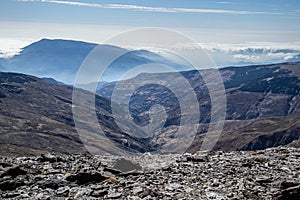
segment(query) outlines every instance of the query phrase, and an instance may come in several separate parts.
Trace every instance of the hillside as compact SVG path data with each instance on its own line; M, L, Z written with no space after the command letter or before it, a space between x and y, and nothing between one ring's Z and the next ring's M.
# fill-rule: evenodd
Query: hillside
M221 68L220 72L224 82L227 102L225 127L223 131L221 140L214 148L220 150L232 150L245 149L249 150L260 149L287 144L299 138L300 90L300 62L294 63L282 63L278 64ZM181 109L178 99L182 99L188 105L193 105L183 89L179 96L174 96L174 93L168 89L173 85L179 88L184 88L183 84L174 73L158 73L156 74L141 74L134 78L116 83L107 84L97 89L98 94L107 98L111 98L112 92L117 84L122 85L122 91L118 93L122 93L124 97L130 91L134 84L139 85L145 85L137 90L130 99L129 108L135 123L143 126L148 124L150 119L148 113L149 108L155 104L160 104L167 110L168 117L164 125L165 129L158 135L170 135L166 138L167 142L172 140L172 132L176 132L182 115L188 115L192 114ZM211 117L211 99L206 85L202 76L210 73L209 69L205 71L201 71L201 75L196 71L191 71L181 72L181 75L187 79L195 92L199 103L200 117L200 124L197 139L190 151L197 151L201 145L201 139L207 131L207 125L210 121ZM165 88L154 84L146 84L148 79L153 80L164 80L167 84ZM183 127L189 131L193 124ZM197 111L197 106L190 109L192 112ZM118 103L123 104L122 99L117 98ZM153 138L154 145L159 145L154 141L157 139ZM267 131L264 127L268 127Z
M0 155L35 155L44 152L71 153L82 153L87 152L76 130L73 118L72 109L72 97L73 87L64 85L51 83L45 80L30 76L21 74L9 73L0 72ZM117 145L121 143L121 138L126 138L133 146L135 150L147 149L146 145L142 142L138 141L119 130L112 119L110 112L110 102L104 98L96 97L96 111L98 116L99 122L105 129L106 136L111 138ZM90 93L82 90L82 95L90 95ZM93 125L90 126L86 133L93 130Z
M118 148L131 152L140 152L160 150L161 146L172 141L177 143L177 146L184 145L181 140L172 135L177 130L182 114L188 114L184 110L180 110L179 103L170 91L164 87L148 84L138 89L131 98L130 107L134 123L129 123L127 119L112 114L111 105L123 113L125 108L122 102L115 101L111 102L109 93L112 89L115 83L107 83L97 92L105 97L96 96L95 104L97 119L105 135L97 135L98 125L90 121L89 114L91 108L85 107L84 97L93 96L89 91L79 90L83 100L72 105L72 99L73 87L27 75L1 72L0 77L0 144L0 151L2 155L34 155L46 152L69 153L78 153L87 152L86 147L89 151L102 152L117 152ZM299 79L299 63L284 63L264 66L252 66L241 68L224 68L220 70L225 83L227 98L227 112L225 126L218 142L213 150L252 150L261 149L288 144L300 138ZM210 98L201 76L193 71L181 72L190 82L196 92L200 105L200 122L197 135L187 151L194 152L199 151L210 120ZM138 129L140 135L134 135L132 130L137 127L147 125L150 119L148 111L151 106L157 103L166 107L167 120L163 129L152 136L147 135L142 129ZM162 73L160 74L141 74L134 78L126 81L138 80L141 84L144 76L158 77L171 83L177 82L172 73ZM72 110L74 106L82 106L82 113L87 113L78 123L84 123L84 127L75 127ZM187 131L196 124L187 124L183 129ZM78 128L85 131L84 135L78 133ZM176 83L179 88L181 83ZM116 120L122 125L116 124Z

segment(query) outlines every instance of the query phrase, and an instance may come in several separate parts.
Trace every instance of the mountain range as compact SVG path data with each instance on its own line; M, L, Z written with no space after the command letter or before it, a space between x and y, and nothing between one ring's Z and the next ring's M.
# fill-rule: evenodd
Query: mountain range
M64 84L54 83L32 76L14 73L0 72L0 79L0 154L5 155L33 155L47 152L68 153L82 153L87 152L86 147L83 143L77 132L73 118L72 107L77 105L72 104L72 96L73 88ZM121 145L124 139L131 143L132 150L142 152L149 149L147 144L139 139L134 138L118 129L112 117L110 109L110 103L107 99L97 96L95 101L97 114L99 122L108 138L117 145ZM94 124L89 124L86 133L89 134L96 128ZM83 96L91 95L89 91L79 90L79 93ZM109 145L101 148L110 148ZM90 144L93 145L104 145L103 144Z
M191 145L187 151L194 152L200 149L212 119L212 101L210 92L205 80L205 76L213 77L215 71L209 69L198 71L194 70L184 71L186 67L156 53L144 50L130 51L113 62L103 76L108 81L92 82L82 86L87 90L76 88L77 94L83 98L73 103L74 89L72 85L83 60L98 45L79 41L57 40L42 39L22 49L20 54L7 58L0 58L0 77L0 153L6 155L31 155L45 152L80 153L100 149L104 152L116 151L115 147L134 153L160 150L166 145L176 143L179 147L184 144L180 139L175 137L174 133L180 128L188 132L197 125L197 133ZM300 62L287 62L275 64L220 68L218 71L224 83L226 98L226 119L224 128L214 150L254 150L293 143L299 146L300 128L299 120L300 116ZM173 66L178 72L142 73L125 80L118 80L121 75L137 66L152 63ZM99 128L96 123L91 122L88 114L82 116L79 122L74 119L74 108L82 107L81 113L90 113L91 109L85 105L84 98L95 97L95 103L96 119L105 134L97 135ZM153 111L158 112L158 116L166 116L166 121L158 119L150 135L144 130L151 122L151 115ZM186 84L191 87L199 104L195 105L187 94ZM199 115L199 120L195 122L191 120L186 124L180 125L182 117ZM103 45L109 52L122 49L115 46ZM152 84L147 80L163 80L166 85ZM136 83L143 86L138 88L131 94L131 90ZM180 92L176 95L170 88L175 85ZM183 101L189 107L187 111L180 105ZM123 86L118 89L116 99L113 95L118 85ZM156 105L159 105L165 109L151 110ZM96 94L86 91L97 87ZM85 134L83 138L78 132L83 130ZM178 78L178 74L185 79L186 83ZM121 114L126 115L128 107L130 116L125 117ZM120 115L115 115L114 110L118 110ZM78 129L78 124L85 124ZM125 99L130 95L129 101ZM213 91L217 93L222 91Z
M300 126L299 122L300 114L299 94L300 88L299 72L300 62L257 66L232 67L220 69L225 85L227 100L226 122L220 138L213 150L247 150L264 149L270 147L289 144L294 141L299 141L300 133ZM83 146L82 138L77 132L73 118L72 107L76 106L72 100L73 87L24 74L0 72L0 120L1 125L0 134L1 141L0 152L5 155L31 155L46 152L75 153L87 152L87 142ZM104 131L106 136L114 145L132 152L139 152L154 151L161 148L161 142L166 143L173 141L172 133L178 129L180 119L184 112L180 110L178 102L166 88L147 84L143 87L138 89L129 102L132 116L136 125L143 126L149 123L148 109L155 103L159 103L167 109L168 118L161 133L150 137L137 137L131 134L132 125L124 123L122 128L116 124L116 120L123 122L112 114L112 104L116 109L125 110L122 104L110 100L111 94L116 83L107 83L98 88L95 103L96 112L98 121ZM195 92L199 101L200 117L198 133L188 151L193 152L198 151L201 146L209 124L211 115L210 110L210 97L201 77L197 71L186 71L181 73L189 81ZM172 83L176 81L173 73L156 73L154 74L141 74L127 81L142 81L145 76L159 77ZM88 123L86 127L86 134L90 137L94 137L94 132L97 128L95 124ZM93 141L93 138L88 138L90 147L97 148L97 140ZM81 95L86 96L95 94L79 89ZM109 149L113 148L107 143L107 145L101 144L101 148ZM193 124L182 127L188 131ZM180 82L175 82L179 88ZM84 117L82 121L89 122ZM178 140L178 145L182 144Z
M220 150L232 150L243 149L247 150L262 149L289 143L294 140L299 138L300 95L300 62L293 63L282 63L278 64L223 68L219 70L222 77L223 78L227 102L225 127L222 133L220 140L214 148ZM164 87L160 87L146 82L149 78L153 80L164 80L169 84L167 88L174 84L179 88L184 88L184 84L177 80L174 73L158 73L156 74L141 74L133 79L107 84L97 89L97 94L110 99L115 90L116 84L123 85L121 94L129 94L133 84L137 83L144 86L138 89L130 99L129 106L130 111L135 122L142 126L149 124L150 120L148 113L150 107L157 103L165 107L168 117L164 125L165 128L162 134L169 135L170 138L175 137L168 133L176 132L182 115L187 115L192 113L185 113L181 109L178 99L182 98L186 104L191 105L183 89L181 95L174 99L174 94ZM205 133L208 129L208 125L211 119L211 100L210 95L203 78L201 74L210 74L209 70L204 70L200 75L198 71L189 71L181 72L182 76L187 79L195 92L199 103L200 116L198 134L195 141L196 145L190 149L198 150ZM122 104L121 98L114 98ZM197 106L190 110L197 112ZM185 127L187 131L190 127Z

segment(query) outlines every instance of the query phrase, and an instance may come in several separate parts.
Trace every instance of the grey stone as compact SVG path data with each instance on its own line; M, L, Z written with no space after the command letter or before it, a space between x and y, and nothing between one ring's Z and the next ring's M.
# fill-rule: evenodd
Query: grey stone
M122 193L114 192L116 193L111 193L106 196L109 198L116 199L121 197L122 195Z
M73 174L71 175L66 178L67 181L75 182L80 185L92 182L101 182L109 178L105 176L104 176L98 172L89 172L83 173L85 172L79 172L81 173Z

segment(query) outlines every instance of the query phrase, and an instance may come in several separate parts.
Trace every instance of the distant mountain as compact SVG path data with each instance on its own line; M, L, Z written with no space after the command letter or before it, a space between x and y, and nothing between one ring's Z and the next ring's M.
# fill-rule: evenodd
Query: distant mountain
M20 54L8 59L1 59L2 64L6 69L8 71L12 72L16 72L33 75L41 77L50 77L62 82L67 83L71 83L80 65L84 59L88 54L96 45L88 43L76 41L62 40L56 40L42 39L23 48Z
M50 77L60 82L68 84L73 84L77 73L83 61L88 55L98 44L95 44L78 41L56 39L52 40L48 39L42 39L23 48L21 53L10 58L0 58L0 71L14 72L28 74L40 77ZM157 63L170 65L179 70L182 69L180 65L164 57L152 52L144 50L138 50L134 51L131 51L114 61L108 69L103 75L101 81L118 80L122 74L136 66L151 63ZM109 51L114 51L121 48L115 46L105 45L101 46L109 47Z

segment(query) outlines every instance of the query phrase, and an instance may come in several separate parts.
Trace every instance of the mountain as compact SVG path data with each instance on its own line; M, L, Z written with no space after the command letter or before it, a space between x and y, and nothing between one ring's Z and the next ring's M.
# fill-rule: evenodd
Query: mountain
M57 39L52 40L48 39L43 39L33 43L23 48L21 53L10 58L0 58L0 70L3 71L21 73L32 75L39 77L49 77L61 82L68 84L73 84L77 73L83 61L98 44L89 43L80 41L65 40ZM151 63L157 63L174 66L176 69L180 70L181 66L170 60L164 57L152 52L144 50L129 51L129 52L114 61L103 75L102 81L119 80L122 74L136 66ZM99 45L98 48L105 47L108 52L114 52L123 48L109 45Z
M41 77L50 77L63 82L68 83L72 82L77 71L80 65L84 59L88 54L96 45L88 43L76 41L62 40L56 40L42 39L23 48L20 54L12 57L8 59L1 59L2 64L5 68L11 72L16 72L33 75Z
M70 86L48 82L48 81L32 76L21 74L0 72L0 155L33 155L45 152L70 153L79 153L88 152L83 144L84 140L77 132L73 118L72 106L80 106L81 102L72 103L72 96L73 88ZM110 138L116 146L121 146L125 139L131 144L131 148L139 151L148 150L147 144L144 141L138 140L132 137L118 129L113 120L110 109L110 103L107 99L97 96L95 101L97 117L99 124L103 127L106 137ZM87 135L95 136L95 140L90 144L95 146L103 145L100 147L108 150L112 147L102 143L97 144L96 136L93 135L96 128L93 124L88 124L85 131ZM84 97L95 94L80 89L78 94ZM89 108L85 108L83 112L89 112ZM89 121L85 118L82 118L83 121Z
M191 107L191 113L180 108L180 102L177 98L183 98L189 106L190 101L184 89L177 97L169 88L153 84L144 84L145 78L164 80L170 85L175 84L180 90L184 84L174 77L174 73L140 74L134 78L119 82L119 84L132 81L138 82L145 85L137 89L131 97L129 103L131 117L122 117L126 110L126 106L122 100L114 99L110 100L112 90L116 83L106 83L98 91L103 97L94 94L87 91L63 84L53 83L33 76L15 73L0 72L0 154L5 155L33 155L47 152L68 153L75 154L99 149L106 153L122 149L131 152L142 152L159 150L165 145L176 141L177 146L185 145L180 138L176 138L173 134L178 128L182 128L188 133L195 125L199 125L198 132L188 151L194 152L200 149L211 118L211 100L203 79L197 71L185 71L181 73L188 81L194 90L199 101L200 117L199 124L188 123L183 127L179 127L180 120L183 115L190 114L197 108ZM300 63L282 63L273 65L234 67L219 69L225 84L227 99L227 112L225 126L218 142L213 150L247 150L264 149L270 147L289 144L294 141L294 146L300 138L300 107L299 82ZM157 129L152 129L158 134L148 135L141 127L146 126L149 122L151 114L148 110L155 104L159 104L165 107L165 114L160 110L162 116L166 115L167 119L161 131ZM95 107L97 124L90 120L91 108L84 99L95 97ZM75 88L79 97L75 103L72 95ZM113 115L112 108L117 109L122 115ZM98 134L99 124L105 135ZM201 75L210 74L211 70L205 70ZM74 108L81 108L80 112L74 113ZM130 88L123 88L124 95ZM134 123L128 123L132 116ZM141 135L133 135L135 130ZM75 116L80 120L74 121Z
M220 141L214 148L219 150L258 149L287 144L294 140L298 140L300 133L299 129L300 101L300 62L286 63L238 67L230 67L219 69L224 82L227 101L226 119L225 128L222 135L225 139ZM157 73L155 74L141 74L132 79L114 83L107 84L103 87L98 88L97 92L100 96L111 98L113 90L115 92L116 84L121 85L123 90L118 92L124 96L129 95L134 83L144 86L137 89L131 97L129 103L129 109L135 123L144 126L150 123L149 110L154 104L159 104L164 107L167 113L167 119L164 125L164 132L159 134L159 136L170 133L175 132L178 127L182 116L197 114L197 107L193 107L187 112L181 109L178 99L182 99L185 104L192 106L188 97L183 89L181 94L175 96L168 88L174 85L179 88L185 88L182 82L177 79L174 73ZM206 85L203 78L198 71L185 71L180 74L187 79L195 92L199 103L200 117L200 124L198 141L194 141L193 147L189 150L199 149L201 138L208 128L207 125L211 119L211 99ZM168 84L165 88L154 84L149 84L145 81L150 79L155 80L163 80ZM122 102L122 98L115 99L119 104L124 104L127 102ZM210 75L209 69L200 73ZM195 124L191 124L184 128L187 130ZM158 139L152 138L153 146L157 145L154 140ZM256 124L249 130L249 124ZM264 128L265 126L269 127L267 132ZM171 140L172 135L166 140Z
M285 116L295 114L300 114L300 61L293 63L286 63L266 65L249 66L239 67L229 67L220 69L220 73L224 81L224 85L226 90L227 102L227 120L242 120L271 117L276 116ZM148 78L155 80L164 80L168 83L167 88L173 84L183 88L182 82L176 80L176 74L172 73L157 73L155 74L141 74L132 79L119 82L110 83L98 88L97 94L110 99L116 85L117 84L129 87L123 87L124 94L131 89L131 83L138 83L144 87L139 89L131 99L131 105L134 113L140 113L137 118L144 115L145 108L149 108L154 101L143 102L145 99L149 99L153 96L154 98L160 98L163 93L165 98L158 100L163 106L169 104L165 101L175 100L170 103L173 113L178 113L179 106L177 100L171 95L174 95L165 88L155 86L142 82ZM202 76L206 73L208 77L210 73L209 70L204 70L201 75L196 71L187 71L181 72L181 75L187 79L196 93L200 106L201 111L204 112L200 122L209 122L210 102L210 98L207 87ZM184 98L185 94L183 93L179 98Z

